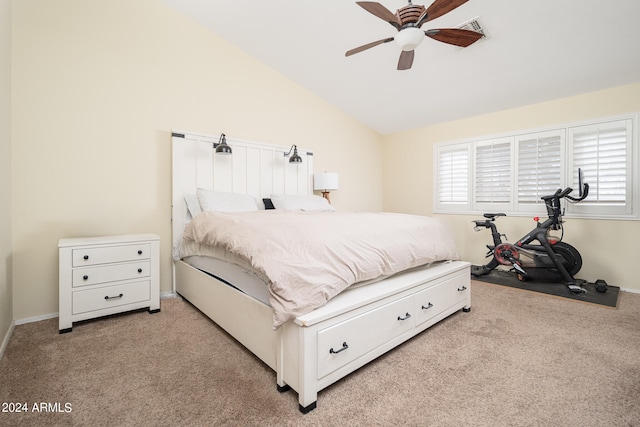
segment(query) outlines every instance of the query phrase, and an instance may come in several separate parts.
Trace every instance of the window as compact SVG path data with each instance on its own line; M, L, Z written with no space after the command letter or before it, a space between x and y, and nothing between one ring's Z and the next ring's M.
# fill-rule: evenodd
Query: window
M632 120L629 119L568 128L571 153L568 159L572 170L582 169L585 179L590 184L589 195L580 205L571 206L571 211L584 214L590 212L600 215L611 213L617 215L630 215L633 211L633 180L629 179L633 167L632 160ZM577 175L573 175L573 182L577 182Z
M476 209L481 210L510 209L512 200L512 173L513 167L512 152L513 138L503 138L494 140L483 141L475 144L475 166L474 181L475 185L474 198L474 205Z
M564 130L555 130L551 131L517 136L515 143L517 154L517 196L518 210L525 210L537 209L537 205L544 205L540 197L553 193L562 186L561 177L563 173L561 154L564 148Z
M438 197L436 205L441 207L446 206L449 211L460 209L464 210L468 210L469 200L469 191L468 191L470 179L469 173L470 167L470 157L469 148L467 144L457 145L442 146L437 150L436 159L436 166L439 170L435 181L438 189L437 193Z
M638 170L638 160L634 156L638 149L637 130L637 115L617 119L600 121L489 139L465 142L436 144L434 152L434 184L435 211L442 213L453 212L480 213L499 210L511 214L540 214L543 203L541 196L552 194L559 188L570 186L575 190L573 196L578 197L578 169L582 170L585 180L590 185L589 196L582 202L575 204L566 204L568 214L588 218L616 218L639 219Z

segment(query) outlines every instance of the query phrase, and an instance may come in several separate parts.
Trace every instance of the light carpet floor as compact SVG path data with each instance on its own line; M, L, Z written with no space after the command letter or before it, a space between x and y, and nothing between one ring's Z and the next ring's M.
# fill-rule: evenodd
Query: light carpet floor
M1 426L173 426L260 425L375 426L379 425L460 426L640 426L640 294L622 292L615 309L479 282L472 282L472 312L457 313L319 393L318 408L305 415L299 413L296 392L279 393L276 389L275 373L192 306L178 297L161 301L162 312L151 315L144 311L75 324L72 333L59 335L55 319L17 326L0 363L0 401L28 404L29 413L0 413ZM32 412L33 405L41 402L62 412Z

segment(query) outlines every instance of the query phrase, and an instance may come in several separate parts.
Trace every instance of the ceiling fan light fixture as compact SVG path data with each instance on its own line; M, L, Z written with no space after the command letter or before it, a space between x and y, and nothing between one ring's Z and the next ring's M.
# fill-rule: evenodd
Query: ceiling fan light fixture
M461 47L467 47L484 37L483 32L476 31L476 29L449 28L422 30L422 25L432 20L448 13L464 4L469 0L433 0L429 8L422 5L415 5L409 0L407 5L397 10L395 14L381 4L375 1L359 1L355 3L371 14L393 26L398 32L395 36L375 41L350 50L345 53L347 57L393 40L402 50L397 66L397 70L407 70L412 67L415 51L424 38L428 37L440 42Z
M404 51L410 51L416 49L425 37L425 33L420 28L414 27L403 28L395 37L394 40L399 47Z

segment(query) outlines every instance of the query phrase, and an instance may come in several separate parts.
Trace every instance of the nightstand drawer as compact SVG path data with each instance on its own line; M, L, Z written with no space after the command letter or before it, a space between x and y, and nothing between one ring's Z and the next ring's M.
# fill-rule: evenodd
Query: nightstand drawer
M77 314L120 306L148 300L150 299L150 280L144 281L112 286L108 286L100 288L77 291L73 292L72 302L73 310L73 315Z
M140 243L142 244L123 245L103 247L93 248L81 248L73 250L73 267L77 267L101 264L140 260L150 258L150 244L146 243Z
M103 283L146 277L150 276L150 261L138 262L101 266L86 268L74 269L72 273L72 287L85 286Z

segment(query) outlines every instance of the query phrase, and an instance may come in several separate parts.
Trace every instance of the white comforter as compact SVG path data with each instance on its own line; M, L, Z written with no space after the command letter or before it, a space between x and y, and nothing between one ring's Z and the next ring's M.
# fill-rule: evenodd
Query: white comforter
M269 287L271 305L274 311L274 328L287 321L321 306L350 285L437 261L460 259L451 234L437 221L430 217L388 213L361 213L309 212L268 210L256 212L234 213L204 212L196 216L186 227L178 253L180 257L212 254L211 247L230 252L264 279Z

